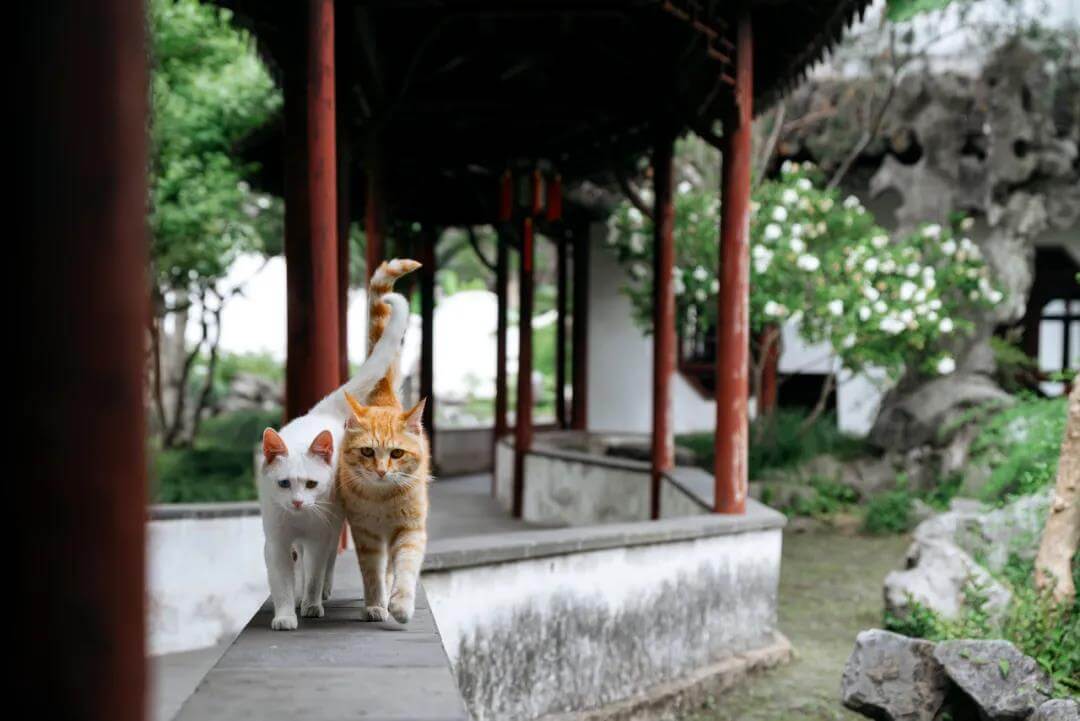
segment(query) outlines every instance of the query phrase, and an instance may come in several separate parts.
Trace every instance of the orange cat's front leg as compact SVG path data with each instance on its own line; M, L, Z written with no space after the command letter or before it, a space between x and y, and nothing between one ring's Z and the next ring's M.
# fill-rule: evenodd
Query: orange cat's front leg
M388 606L390 614L400 623L407 623L411 618L415 609L415 589L423 561L426 545L426 531L422 528L417 529L402 529L394 537L390 547L390 561L393 572L393 588Z
M364 598L365 606L363 621L384 621L388 619L386 578L387 566L387 551L385 542L354 526L353 533L356 544L356 551L364 587Z

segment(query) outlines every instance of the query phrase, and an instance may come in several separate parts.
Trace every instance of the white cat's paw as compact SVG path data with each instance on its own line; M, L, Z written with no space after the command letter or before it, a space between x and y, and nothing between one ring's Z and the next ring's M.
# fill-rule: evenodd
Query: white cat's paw
M271 623L271 628L274 630L295 630L298 626L297 616L293 615L283 615L281 616L276 616Z
M332 584L328 582L324 584L321 596L323 601L329 600L332 594Z
M322 618L324 615L324 608L321 602L311 604L305 603L300 614L306 618Z
M386 621L388 617L387 609L379 606L366 606L361 613L361 621L377 622Z
M415 599L410 595L408 596L402 595L391 598L388 607L390 613L399 623L406 624L411 620L415 610Z

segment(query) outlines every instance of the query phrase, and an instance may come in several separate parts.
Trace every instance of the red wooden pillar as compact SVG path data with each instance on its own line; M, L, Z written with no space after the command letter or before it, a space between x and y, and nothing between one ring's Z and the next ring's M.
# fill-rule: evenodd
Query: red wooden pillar
M761 334L761 349L763 353L761 375L761 384L757 406L758 416L769 415L776 407L778 395L778 371L780 352L780 328L775 325L768 325Z
M737 24L735 95L735 111L725 119L723 147L720 268L721 273L718 303L716 388L717 418L715 444L715 500L717 513L744 513L748 486L748 378L749 356L749 243L752 113L752 38L749 12L743 9Z
M523 513L524 479L525 456L531 446L532 434L532 324L533 302L533 259L534 253L533 218L527 217L523 222L519 283L519 350L517 384L517 401L515 427L512 510L514 518L521 518Z
M420 261L422 265L420 271L420 297L422 324L422 334L420 376L420 397L427 399L423 415L423 425L428 437L431 459L436 457L435 401L433 380L434 352L435 275L437 267L436 243L439 235L436 229L425 227L421 238Z
M567 281L567 238L557 238L556 243L556 327L555 350L555 405L556 423L559 428L566 428L568 424L566 400L566 352L567 340L566 335L568 282Z
M587 409L588 315L590 238L589 223L581 222L575 227L573 242L572 358L571 362L572 388L571 427L576 430L586 430L588 426Z
M340 383L340 361L338 295L338 234L335 123L334 30L333 0L308 0L304 50L293 54L285 83L287 161L286 182L286 234L285 249L287 266L288 328L286 375L286 416L290 419L302 414Z
M14 334L21 347L8 355L17 364L10 387L19 401L11 413L19 419L15 445L33 456L10 489L15 547L7 552L14 565L19 617L12 625L16 645L8 650L18 660L30 687L20 681L18 695L38 701L47 716L95 721L139 721L146 716L145 620L143 615L147 478L144 397L145 349L148 315L146 203L147 62L145 4L140 0L83 0L65 3L30 3L20 8L15 63L28 92L21 94L9 172L20 181L14 185L16 215L33 228L33 241L21 243L17 277L33 300L19 305Z
M672 420L671 380L675 367L675 299L673 281L674 255L674 209L672 193L672 165L674 138L662 135L658 140L653 152L654 190L654 228L653 359L650 515L653 520L660 518L660 498L662 475L674 465L674 442Z
M496 271L495 289L497 300L496 357L494 411L494 430L492 463L494 468L495 455L499 439L506 435L508 430L507 407L507 353L509 256L508 239L500 232L497 240ZM492 495L496 493L495 483L493 475Z

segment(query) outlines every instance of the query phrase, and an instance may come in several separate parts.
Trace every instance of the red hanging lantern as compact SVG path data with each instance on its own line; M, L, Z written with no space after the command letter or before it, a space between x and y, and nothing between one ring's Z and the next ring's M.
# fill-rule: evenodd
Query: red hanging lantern
M546 221L553 222L561 220L562 216L562 198L561 175L556 173L547 186L546 215Z

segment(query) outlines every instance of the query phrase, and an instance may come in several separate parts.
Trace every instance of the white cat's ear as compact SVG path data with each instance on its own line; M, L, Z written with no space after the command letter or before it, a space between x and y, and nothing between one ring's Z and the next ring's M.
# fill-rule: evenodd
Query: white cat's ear
M269 427L264 430L262 442L262 446L265 463L268 465L279 457L283 457L288 455L288 450L286 445L280 435Z
M324 430L318 434L312 442L309 448L310 453L320 458L329 465L332 463L333 453L333 437L329 430Z
M423 411L426 404L426 398L419 401L416 405L405 414L405 428L411 432L417 433L421 432L422 428Z

